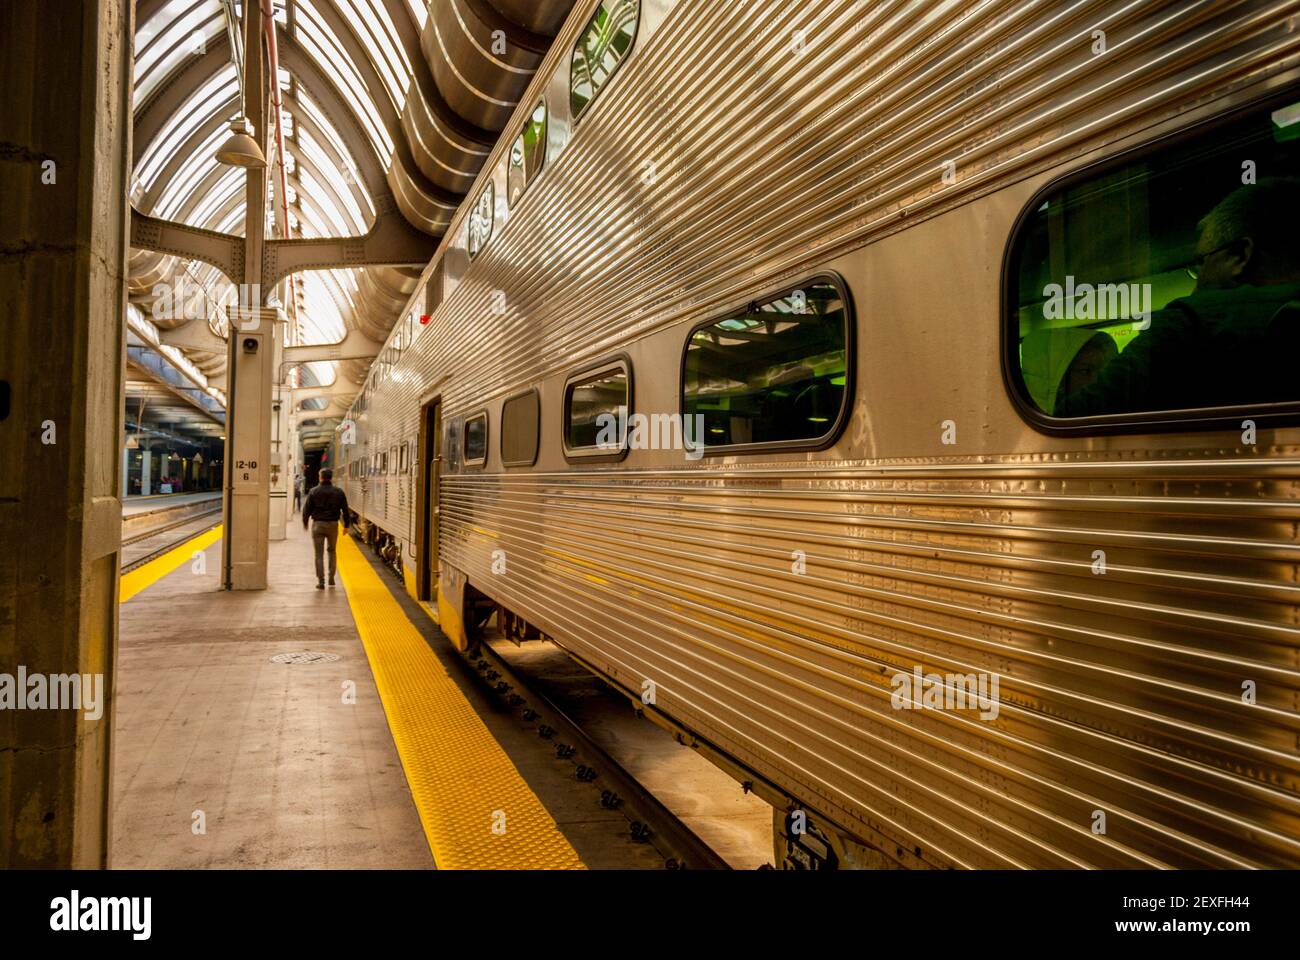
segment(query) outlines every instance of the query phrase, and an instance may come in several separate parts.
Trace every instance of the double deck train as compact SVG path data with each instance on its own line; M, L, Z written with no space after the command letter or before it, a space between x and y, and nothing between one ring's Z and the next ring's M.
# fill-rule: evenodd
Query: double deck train
M362 528L463 651L493 612L516 637L545 635L774 805L777 856L803 866L987 868L1300 866L1300 387L1288 352L1300 320L1294 193L1300 169L1300 2L863 2L859 0L584 0L569 18L349 412L356 440L331 454Z

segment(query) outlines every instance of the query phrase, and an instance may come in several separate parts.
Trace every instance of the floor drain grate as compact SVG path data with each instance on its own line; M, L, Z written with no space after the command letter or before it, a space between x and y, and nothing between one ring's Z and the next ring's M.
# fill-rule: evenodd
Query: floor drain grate
M270 658L271 662L287 664L311 664L333 662L340 660L339 655L330 653L307 651L280 654Z

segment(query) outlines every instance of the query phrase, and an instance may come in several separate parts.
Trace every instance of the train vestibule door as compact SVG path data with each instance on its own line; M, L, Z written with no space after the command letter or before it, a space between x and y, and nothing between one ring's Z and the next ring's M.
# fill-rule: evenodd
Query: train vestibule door
M436 603L439 572L438 551L439 516L439 477L442 458L441 447L440 399L434 399L423 407L420 428L420 473L421 487L419 505L419 527L418 556L419 568L418 599Z

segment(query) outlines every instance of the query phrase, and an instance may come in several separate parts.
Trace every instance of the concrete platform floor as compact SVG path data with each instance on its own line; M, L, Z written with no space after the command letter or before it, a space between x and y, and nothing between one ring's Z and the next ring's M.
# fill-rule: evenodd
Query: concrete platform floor
M433 863L342 586L315 591L310 541L298 523L292 523L290 539L270 544L271 587L260 593L219 592L220 540L205 552L205 573L183 566L122 605L116 700L112 866L127 868L266 867L377 868L429 868ZM273 655L303 651L336 654L336 662L288 665L270 662ZM355 704L343 702L346 681L355 683ZM194 832L201 811L206 833Z

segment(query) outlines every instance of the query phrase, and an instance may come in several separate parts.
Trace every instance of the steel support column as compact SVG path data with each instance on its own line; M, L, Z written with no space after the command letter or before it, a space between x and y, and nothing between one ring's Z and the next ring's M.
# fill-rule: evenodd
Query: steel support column
M246 173L246 202L244 264L248 296L232 311L227 370L228 387L226 444L224 456L225 488L223 503L223 586L230 590L259 590L267 587L267 570L274 386L281 312L262 306L262 261L266 223L267 183L264 169L249 169ZM245 59L246 111L257 141L265 154L267 147L267 92L259 10L245 2L243 17Z

